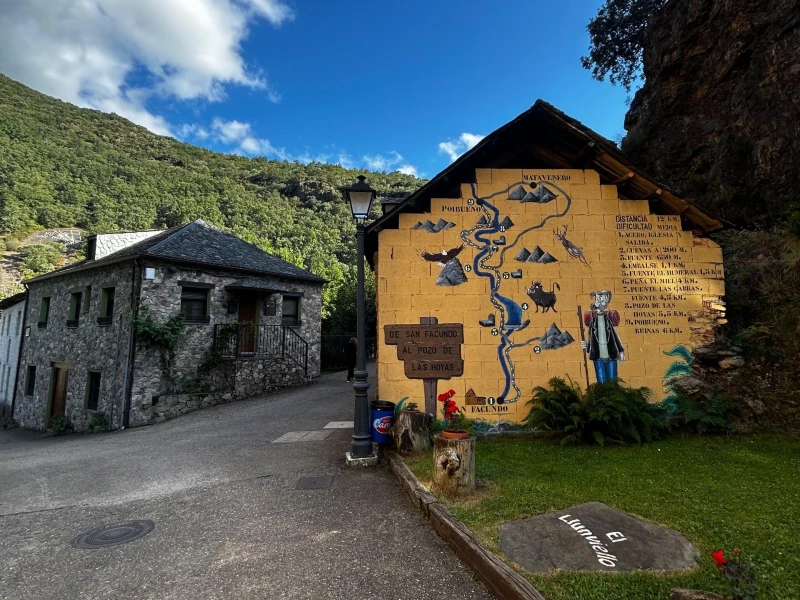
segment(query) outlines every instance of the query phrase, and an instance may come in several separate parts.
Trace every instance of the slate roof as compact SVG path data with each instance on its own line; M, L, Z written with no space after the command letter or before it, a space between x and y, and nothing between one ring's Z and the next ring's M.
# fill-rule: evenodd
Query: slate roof
M187 224L172 228L97 260L83 260L26 281L26 283L112 264L136 258L153 258L171 262L218 267L325 284L325 279L264 251L257 247L200 219Z
M226 289L256 290L260 290L276 292L288 292L289 290L278 284L255 278L245 278L247 279L242 279L226 286Z
M8 308L24 300L27 292L21 292L14 295L8 297L0 301L0 311L3 311Z

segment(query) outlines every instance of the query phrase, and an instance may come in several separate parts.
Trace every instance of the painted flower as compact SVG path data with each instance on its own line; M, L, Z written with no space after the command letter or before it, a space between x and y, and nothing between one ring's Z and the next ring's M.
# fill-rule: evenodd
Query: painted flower
M451 398L456 394L455 390L451 389L447 391L447 396Z
M712 558L714 562L718 568L724 566L728 562L724 555L724 551L720 549L715 551L711 553Z
M446 401L449 397L448 393L442 393L437 396L437 400L441 402L442 402Z

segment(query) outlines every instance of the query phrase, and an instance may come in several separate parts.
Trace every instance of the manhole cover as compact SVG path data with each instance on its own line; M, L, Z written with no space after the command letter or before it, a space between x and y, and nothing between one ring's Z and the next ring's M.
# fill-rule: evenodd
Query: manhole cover
M332 474L327 476L311 476L301 477L298 481L295 489L299 490L303 489L307 490L320 489L329 489L332 484L333 478Z
M98 549L134 541L146 535L152 531L154 527L154 522L145 520L138 520L120 524L97 528L81 535L74 539L72 544L75 548L84 549Z

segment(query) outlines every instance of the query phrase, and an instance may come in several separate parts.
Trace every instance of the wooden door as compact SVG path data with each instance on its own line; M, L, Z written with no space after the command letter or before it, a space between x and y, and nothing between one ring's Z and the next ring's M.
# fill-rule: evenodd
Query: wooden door
M51 405L51 417L65 414L68 370L62 367L53 367L53 381Z
M242 294L239 299L238 320L240 325L239 340L239 353L246 354L251 354L255 352L257 327L256 328L258 298L253 292L249 294Z

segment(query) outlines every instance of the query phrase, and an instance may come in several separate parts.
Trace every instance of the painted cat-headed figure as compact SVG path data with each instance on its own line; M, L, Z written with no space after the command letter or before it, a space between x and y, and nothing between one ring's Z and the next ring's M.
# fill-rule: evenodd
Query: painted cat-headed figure
M590 297L594 300L590 310L584 313L584 322L589 328L588 341L582 341L580 346L589 353L589 359L593 362L598 383L616 380L618 370L617 363L625 360L624 348L614 328L620 324L619 312L607 310L612 294L608 289L590 293Z

